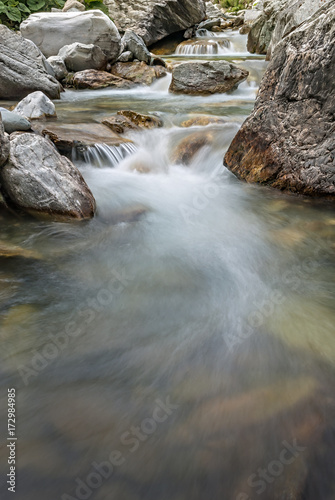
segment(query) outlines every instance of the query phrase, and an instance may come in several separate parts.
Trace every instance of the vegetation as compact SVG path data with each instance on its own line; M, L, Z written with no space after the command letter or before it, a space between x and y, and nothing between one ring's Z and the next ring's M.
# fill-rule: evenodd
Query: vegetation
M49 11L53 8L62 9L65 3L65 0L0 0L0 24L3 24L12 29L18 29L21 22L27 18L32 13L42 11ZM93 9L100 9L106 14L108 14L108 10L101 0L85 0L84 3L86 10Z
M221 7L233 12L245 9L251 6L254 0L215 0L215 2L221 6Z

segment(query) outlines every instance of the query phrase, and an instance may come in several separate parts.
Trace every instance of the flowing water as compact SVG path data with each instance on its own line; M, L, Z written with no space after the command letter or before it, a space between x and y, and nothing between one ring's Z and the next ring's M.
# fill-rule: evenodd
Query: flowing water
M231 51L214 57L231 59L251 73L247 81L230 93L205 97L179 96L168 94L169 76L155 82L152 87L128 90L66 91L57 105L58 121L66 123L96 122L121 109L155 113L164 120L164 128L128 134L134 144L112 149L101 145L88 151L83 162L75 159L97 200L97 216L86 223L65 223L20 219L1 213L1 245L21 246L26 254L18 258L0 258L1 302L1 426L4 422L8 386L17 388L17 500L93 499L98 500L213 500L279 499L330 500L335 499L334 464L335 285L335 214L327 204L242 183L223 167L223 156L237 130L251 110L266 61L246 54L245 38L230 31ZM5 475L8 471L6 442L7 430L2 427L1 498L6 498ZM185 121L207 115L217 120L209 125L180 126ZM203 145L184 165L181 159L189 141ZM170 65L190 55L167 56Z

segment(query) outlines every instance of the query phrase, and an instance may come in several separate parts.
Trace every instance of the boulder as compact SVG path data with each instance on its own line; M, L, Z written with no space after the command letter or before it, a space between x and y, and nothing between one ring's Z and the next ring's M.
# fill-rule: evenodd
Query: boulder
M182 139L172 153L172 157L171 159L174 164L180 164L185 166L189 166L192 161L197 153L203 148L212 144L213 140L213 135L209 132L200 131L202 132L195 132Z
M208 1L206 2L205 3L206 13L206 17L209 19L216 19L222 17L223 17L223 12L218 6L218 5L213 4L212 1Z
M275 46L284 36L292 31L305 20L307 19L329 0L293 0L264 0L263 5L263 9L252 25L248 37L248 44L247 42L248 51L252 53L265 54L269 51L268 60Z
M63 12L74 11L85 11L85 7L84 4L77 0L67 0L62 10Z
M127 89L131 88L134 84L128 80L114 75L105 71L98 71L93 69L91 70L85 70L75 73L72 80L74 87L81 89L97 89L109 87L114 87L118 88Z
M2 116L2 121L5 132L10 134L16 131L26 131L31 129L31 125L29 121L24 117L16 112L12 112L4 108L0 107L0 112Z
M98 143L110 146L118 146L121 144L132 142L127 139L125 139L114 133L106 126L96 123L88 123L64 124L50 123L46 125L41 123L34 123L33 128L44 136L49 138L57 148L60 153L69 157L72 158L73 150L82 151Z
M0 65L1 69L0 88L0 99L21 99L33 91L40 90L53 99L59 99L62 88L58 81L54 78L52 69L43 55L33 42L24 38L10 30L5 25L0 25Z
M131 30L127 30L124 35L122 39L122 46L124 51L131 51L134 56L134 58L149 64L151 60L151 55L149 51L143 41L142 38L132 31Z
M78 169L66 158L60 155L51 143L43 137L33 134L22 134L10 140L10 154L8 162L1 168L0 173L1 188L8 205L29 213L33 215L52 216L67 219L85 219L93 217L95 209L95 201L93 196Z
M1 112L0 115L0 167L6 162L9 155L9 140L5 133L3 123L2 124Z
M20 28L22 35L35 43L46 57L57 55L59 51L63 46L72 44L78 42L87 45L93 44L99 46L111 62L116 61L120 53L121 43L121 38L117 29L111 19L99 10L90 10L83 12L71 12L51 13L47 12L31 14L26 20L21 23Z
M158 66L149 66L142 62L134 62L127 63L121 63L121 62L114 64L111 68L111 73L116 76L120 78L126 79L137 84L150 85L154 82L153 81L166 75L167 74L165 68Z
M60 81L64 79L68 74L68 72L64 62L63 59L58 56L50 56L47 60L50 65L52 68L55 74L55 78Z
M117 25L122 31L129 29L141 36L147 46L149 46L159 40L171 34L188 28L202 21L205 16L205 5L203 0L138 0L135 2L132 0L105 0L105 3L108 7L110 15Z
M328 3L278 44L263 78L254 110L235 137L225 157L224 163L236 176L249 182L256 182L283 190L310 195L335 198L335 126L334 122L335 106L335 81L333 76L335 72L335 3Z
M124 51L119 57L117 61L118 62L129 62L133 61L134 57L133 53L130 51Z
M43 92L37 91L30 94L23 99L18 104L14 109L16 113L26 118L33 119L38 119L48 117L56 117L55 105L53 103Z
M211 28L216 27L221 25L221 19L219 18L209 19L200 23L198 26L198 30L199 29L211 30Z
M93 69L100 70L105 68L107 64L107 57L99 46L91 44L87 45L77 42L70 45L66 45L60 49L58 55L65 63L67 70L74 72L81 71L87 69Z
M107 126L112 130L117 133L124 133L129 130L139 130L145 128L150 129L163 126L163 121L159 117L152 115L146 115L142 114L129 110L122 110L117 112L117 115L107 117L102 120L102 123Z
M226 92L236 87L239 83L247 78L248 72L232 64L225 61L208 61L204 62L188 62L180 64L174 67L172 73L172 81L169 90L174 93L182 93L196 95L202 95Z

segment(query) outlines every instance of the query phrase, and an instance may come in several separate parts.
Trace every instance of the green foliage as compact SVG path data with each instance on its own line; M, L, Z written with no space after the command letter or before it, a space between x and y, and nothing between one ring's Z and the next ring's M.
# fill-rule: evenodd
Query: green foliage
M0 24L4 24L11 29L19 29L19 25L23 21L32 13L42 11L48 12L53 8L63 9L66 0L0 0ZM101 0L85 0L84 3L86 10L99 9L108 15L108 8Z
M230 10L228 11L236 12L247 8L251 6L253 2L253 0L216 0L216 3L220 4L221 7Z

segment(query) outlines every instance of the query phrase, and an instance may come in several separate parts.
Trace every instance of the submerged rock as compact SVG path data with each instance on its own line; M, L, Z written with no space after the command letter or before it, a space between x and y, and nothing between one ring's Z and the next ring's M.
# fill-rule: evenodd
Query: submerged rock
M117 29L111 19L99 10L90 10L83 12L67 12L53 13L46 12L31 14L20 26L21 33L24 37L34 42L46 57L57 55L60 49L64 46L79 42L87 45L91 44L99 46L111 62L116 61L119 55L121 46L121 38Z
M223 119L211 116L206 116L202 115L204 116L199 116L193 117L187 120L182 122L181 125L183 127L202 126L206 126L210 124L221 124L225 123L225 120Z
M5 132L10 134L16 131L27 131L31 129L31 125L29 121L24 117L22 115L15 112L12 112L4 108L0 107L0 111Z
M24 117L31 119L39 119L47 117L56 117L56 113L55 106L51 100L42 92L38 91L30 94L20 101L14 109L15 112ZM29 127L30 129L30 122Z
M107 57L98 45L90 44L86 45L81 43L76 42L70 45L67 45L61 48L58 55L65 63L67 70L75 72L87 69L93 69L100 70L105 68L107 64Z
M187 166L190 164L194 157L203 147L211 145L213 141L213 137L211 133L202 131L200 132L195 132L181 140L175 149L172 154L172 162L175 164L181 164Z
M68 159L60 155L51 143L43 137L33 134L22 134L10 140L10 154L8 162L0 170L1 189L8 204L33 215L49 216L73 219L85 219L93 217L95 209L95 201L92 194L79 171Z
M143 128L150 129L163 126L163 121L159 117L151 115L146 115L142 114L129 110L122 110L117 112L117 114L111 117L107 117L102 120L102 123L110 128L117 133L124 133L128 130L139 130Z
M112 87L129 89L133 86L132 82L126 79L104 71L100 71L92 69L88 69L75 73L73 77L72 82L75 87L79 89L96 89L108 87Z
M171 34L188 28L202 21L205 16L205 5L203 0L138 0L135 2L132 0L105 0L105 3L108 7L110 15L117 25L123 31L129 29L141 36L147 46Z
M203 95L223 92L227 92L237 86L237 84L246 79L249 73L245 70L239 68L233 64L223 61L208 61L204 62L186 62L174 67L172 73L172 81L169 90L174 93L182 93L196 95Z
M60 153L65 155L71 158L74 149L82 150L99 143L101 143L112 146L119 146L119 145L130 141L121 137L113 132L106 126L96 123L61 124L51 123L47 125L40 123L34 123L33 127L34 129L50 139L55 145Z
M335 83L333 76L335 72L335 5L331 3L326 5L278 44L262 81L254 111L244 123L234 139L225 157L225 165L240 178L250 182L262 183L280 189L310 195L335 197L335 127L334 123Z
M5 25L0 25L0 65L1 69L0 88L0 99L19 99L24 97L33 91L40 90L44 92L47 96L53 99L59 99L62 88L58 81L54 78L54 74L52 69L43 55L35 44L10 30Z
M137 84L151 85L153 81L166 75L166 70L161 66L149 66L142 62L122 63L120 62L113 65L111 69L111 73L117 77L129 80Z

